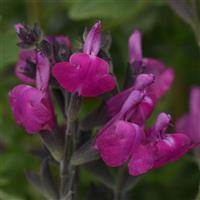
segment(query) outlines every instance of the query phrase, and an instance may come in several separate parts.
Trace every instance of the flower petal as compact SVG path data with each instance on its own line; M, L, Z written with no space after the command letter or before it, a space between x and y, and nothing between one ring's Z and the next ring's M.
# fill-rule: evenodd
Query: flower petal
M100 49L101 39L101 22L99 21L95 23L87 35L84 43L83 52L87 54L96 56L98 53Z
M179 133L176 133L172 134L166 134L164 138L155 143L156 147L156 159L154 164L154 168L157 168L162 166L168 163L169 162L175 161L179 159L189 150L191 146L191 142L190 138L183 134Z
M151 73L155 75L155 79L154 83L150 86L149 91L150 96L156 101L166 93L170 88L173 82L174 78L174 72L171 68L167 68L159 61L155 59L144 59L144 64L146 67L144 71L144 73Z
M89 80L85 81L83 86L82 86L80 94L83 96L87 97L97 96L109 91L113 90L115 88L116 84L116 83L112 76L108 74L109 75L104 75L99 77L95 77L97 78L90 81Z
M9 97L11 105L12 110L17 123L21 125L25 128L28 133L34 133L39 132L45 130L50 130L54 127L55 121L54 114L51 107L48 105L50 105L50 101L48 96L43 92L37 89L30 86L24 85L18 85L9 93Z
M151 115L155 106L155 104L150 97L146 96L145 96L143 100L141 102L131 114L132 115L128 117L130 121L137 124L141 126L144 125L145 122Z
M132 157L128 164L129 174L134 175L132 176L137 176L145 173L152 169L154 164L154 153L152 147L148 145L140 145L137 149L136 148L132 154Z
M190 96L190 112L195 115L200 117L200 87L194 87L191 89Z
M141 133L140 132L140 128L135 124L127 122L120 120L119 120L115 122L105 130L102 131L104 132L100 132L96 140L96 147L99 151L102 158L107 165L114 167L120 166L121 165L128 160L129 156L130 156L131 150L133 147L137 146L140 141L141 136L140 138Z
M97 96L104 93L113 90L116 85L116 83L112 76L109 73L109 66L107 62L102 59L95 56L90 56L86 54L80 53L76 53L78 54L73 54L70 58L70 62L81 67L80 73L79 80L81 80L81 85L79 89L79 94L82 96Z
M36 78L36 82L37 88L41 90L42 91L47 91L50 75L50 64L47 58L48 57L43 56L41 53L37 53L37 67Z
M106 103L107 113L109 117L113 117L114 116L118 113L119 113L124 103L134 88L132 87L130 88L129 88L125 90L110 98Z
M82 79L81 79L79 71L81 70L80 67L81 66L72 65L71 63L67 62L62 62L55 64L55 66L53 68L52 74L62 87L66 89L67 91L72 92L77 92L80 87L82 80L83 82L83 76Z
M35 83L36 71L36 64L37 66L36 57L36 52L33 50L20 50L19 56L19 60L16 66L15 71L16 75L19 79L25 83L31 84Z
M143 145L141 145L132 152L132 156L130 161L128 165L129 169L129 173L134 176L137 176L145 173L153 169L155 169L163 166L170 162L172 162L178 160L182 156L192 147L190 138L183 134L179 133L174 133L176 134L166 134L165 137L156 141L153 141Z
M129 54L130 62L131 64L135 62L136 61L141 61L142 59L142 51L141 38L142 40L141 36L142 37L140 32L138 31L136 31L130 36L129 41Z

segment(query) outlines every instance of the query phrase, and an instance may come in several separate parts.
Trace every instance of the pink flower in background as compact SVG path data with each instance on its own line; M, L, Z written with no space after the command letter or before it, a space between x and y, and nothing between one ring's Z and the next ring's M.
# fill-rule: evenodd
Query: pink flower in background
M53 129L55 125L55 117L51 100L50 95L48 89L48 84L50 73L50 67L48 59L41 54L37 52L37 61L36 80L36 84L37 88L27 85L22 84L17 86L10 91L9 96L11 107L13 113L17 123L21 125L25 128L28 133L34 133L43 131L47 130L49 131Z
M176 126L177 131L180 131L190 137L194 145L200 143L200 87L193 87L191 90L190 96L190 100L189 109L190 107L189 113L186 114L177 121Z
M143 73L150 73L155 75L155 79L154 83L149 89L149 94L152 98L155 102L156 101L166 93L170 88L174 79L174 71L170 68L166 68L164 64L163 64L159 61L153 58L143 58L142 51L142 37L140 31L136 31L130 36L129 41L129 52L130 60L129 60L131 67L132 65L133 71L137 74L142 72Z
M53 71L53 75L61 86L70 92L78 92L82 96L97 96L112 90L116 85L114 78L109 74L109 66L107 62L97 56L100 49L101 39L101 23L97 22L92 28L88 34L85 40L83 49L83 53L75 53L70 57L69 62L61 62L54 65Z
M140 146L132 151L131 158L128 164L129 172L132 175L137 176L145 173L151 170L165 165L169 162L176 161L188 151L191 147L191 141L189 137L182 133L177 133L169 134L164 132L170 123L171 118L168 114L160 113L153 127L146 131L144 140L141 142Z

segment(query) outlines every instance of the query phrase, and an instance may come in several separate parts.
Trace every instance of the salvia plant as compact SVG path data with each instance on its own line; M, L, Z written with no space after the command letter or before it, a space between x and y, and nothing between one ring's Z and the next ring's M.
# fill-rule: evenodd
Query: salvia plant
M80 179L79 174L80 168L86 169L112 192L111 198L116 200L127 199L126 194L138 182L142 175L179 159L186 153L200 143L199 124L200 116L196 104L200 105L200 88L192 88L190 103L190 111L176 123L177 128L176 132L168 133L167 129L173 123L170 114L163 112L158 115L151 126L147 126L147 122L155 108L160 98L164 96L171 87L175 77L173 69L167 66L157 59L144 57L142 51L142 33L137 30L133 32L128 41L129 57L127 72L123 86L119 87L118 81L113 72L112 58L109 53L109 49L111 42L111 36L102 33L102 25L99 20L89 30L84 32L81 47L75 50L69 38L65 36L44 36L38 25L30 26L20 23L15 25L16 32L19 40L18 45L20 49L18 62L15 69L15 74L23 83L14 87L9 93L9 98L12 111L17 124L23 126L27 133L33 135L38 134L45 148L45 152L39 156L43 159L41 166L40 174L28 172L27 176L31 183L48 199L70 200L78 198L79 185ZM84 102L92 98L97 101L98 105L84 117L80 116L81 107ZM58 106L62 114L64 124L57 119Z

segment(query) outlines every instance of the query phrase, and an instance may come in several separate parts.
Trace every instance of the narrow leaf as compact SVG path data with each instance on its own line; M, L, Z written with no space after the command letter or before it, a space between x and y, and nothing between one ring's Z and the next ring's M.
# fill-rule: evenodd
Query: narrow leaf
M109 170L107 166L100 160L90 163L84 165L84 168L94 176L102 183L106 186L111 189L114 189L115 184L114 179Z
M50 152L55 160L60 161L62 159L64 146L64 134L62 134L58 131L54 130L56 131L50 132L52 133L46 132L40 133L40 134L42 141L47 148Z
M172 8L182 20L189 24L190 25L194 28L195 23L194 20L194 13L189 4L186 0L169 0L169 3Z
M99 157L98 151L93 147L93 141L90 141L88 142L81 147L76 151L73 154L70 162L72 166L73 165L81 165L98 159Z
M44 188L51 198L56 200L57 199L59 198L59 194L57 188L55 184L49 168L48 159L47 157L43 162L42 162L40 171L41 181L43 185Z
M30 183L39 191L43 194L44 194L44 188L39 175L38 175L33 172L27 172L26 175L27 178Z

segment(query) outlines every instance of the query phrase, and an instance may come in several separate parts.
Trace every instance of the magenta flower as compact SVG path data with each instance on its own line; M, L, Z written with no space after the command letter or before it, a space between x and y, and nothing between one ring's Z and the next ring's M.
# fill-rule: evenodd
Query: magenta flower
M15 29L19 40L18 46L25 49L30 48L34 46L40 41L41 37L41 31L38 25L36 24L32 25L34 26L29 26L19 23L15 25Z
M24 50L20 50L19 56L19 60L16 66L15 71L16 75L19 79L25 83L31 84L35 83L36 73L36 64L37 66L36 51L34 50L30 50L28 51Z
M130 36L129 41L129 46L130 64L135 72L139 74L142 70L142 73L151 73L155 75L155 79L154 83L149 89L150 96L151 96L154 101L156 101L167 92L170 88L174 79L174 72L171 68L167 68L159 61L155 59L151 58L143 58L142 51L142 46L141 44L142 40L140 31L136 31Z
M70 57L69 62L61 62L54 65L53 71L53 75L61 86L70 92L78 92L82 96L97 96L109 91L110 91L114 88L116 84L114 79L109 73L109 66L107 62L97 56L100 49L100 44L101 42L100 37L101 27L101 23L97 22L92 28L88 34L85 40L83 49L83 53L75 53Z
M43 92L47 92L48 90L48 86L50 75L50 64L47 58L40 53L37 53L37 66L36 79L36 83L37 89L41 90Z
M117 120L105 129L102 130L97 137L96 142L96 147L99 151L101 157L107 165L112 167L116 167L121 165L129 159L131 152L132 149L137 146L140 141L141 135L139 126L133 123L131 123L121 120Z
M193 87L191 90L190 99L190 103L189 107L190 107L189 113L188 113L179 119L176 124L176 128L177 130L182 132L191 138L194 145L200 143L200 88L198 87Z
M129 96L123 105L119 113L112 118L99 132L96 139L95 145L96 149L100 152L101 157L107 165L114 167L120 166L121 165L128 160L131 154L132 150L137 147L140 143L142 136L141 130L139 126L134 123L128 122L128 116L130 110L135 110L144 97L144 94L138 90L134 90Z
M171 117L165 113L161 113L158 117L154 126L150 129L146 131L145 137L139 147L134 149L132 152L131 158L128 164L129 172L132 175L137 176L145 173L149 171L157 168L163 166L169 162L176 161L188 151L191 147L191 142L190 138L185 135L186 134L178 133L168 134L164 132L170 123Z
M48 130L49 131L53 129L55 125L55 117L51 100L50 95L48 91L48 84L50 73L50 66L47 58L37 52L37 60L36 81L37 89L31 86L25 85L19 85L12 89L9 94L9 98L11 106L11 108L17 123L21 125L25 128L28 133L34 133Z
M17 123L25 128L28 133L35 133L48 130L49 131L53 129L54 127L55 122L53 110L50 98L47 93L45 93L33 87L26 85L21 85L23 84L16 86L15 88L10 91L9 96L11 107L13 113Z
M148 91L148 89L154 81L154 76L151 74L141 74L137 76L134 86L116 95L110 99L106 102L108 115L113 118L117 113L119 113L122 108L124 105L128 105L132 105L132 101L130 97L137 91L141 91L144 95L144 97L141 102L138 103L137 109L133 109L129 106L129 112L127 115L129 119L132 122L142 125L145 121L145 120L149 118L153 110L155 104L152 100L148 95L146 91Z
M129 51L130 63L132 64L136 62L141 62L143 58L142 51L142 45L141 47L142 40L142 36L140 32L138 31L136 31L130 36L129 41Z
M18 23L16 24L15 25L15 30L18 35L23 28L24 30L24 25L22 23Z

